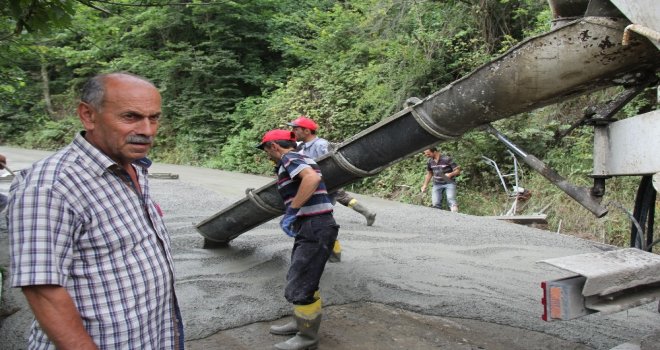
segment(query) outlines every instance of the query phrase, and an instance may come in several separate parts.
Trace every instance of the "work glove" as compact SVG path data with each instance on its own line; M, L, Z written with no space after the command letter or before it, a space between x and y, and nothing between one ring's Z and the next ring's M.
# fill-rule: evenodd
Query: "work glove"
M288 207L285 213L280 221L280 225L282 229L287 235L291 237L295 237L296 233L293 228L293 225L297 218L297 214L300 208L294 208Z

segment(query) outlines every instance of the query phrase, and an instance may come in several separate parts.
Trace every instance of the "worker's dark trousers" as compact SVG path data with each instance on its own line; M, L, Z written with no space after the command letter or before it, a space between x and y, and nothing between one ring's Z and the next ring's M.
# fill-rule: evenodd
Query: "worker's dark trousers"
M287 284L285 288L285 297L287 301L295 305L307 305L315 302L314 294L319 288L319 283L326 263L332 251L333 246L338 234L339 227L331 214L323 214L315 216L304 217L297 220L293 228L297 231L291 257L291 264L287 276Z

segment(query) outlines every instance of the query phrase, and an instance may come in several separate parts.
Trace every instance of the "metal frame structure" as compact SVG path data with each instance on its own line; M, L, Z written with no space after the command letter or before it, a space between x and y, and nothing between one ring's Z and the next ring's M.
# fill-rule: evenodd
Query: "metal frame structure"
M512 173L502 174L499 167L495 161L482 155L482 159L488 164L494 168L499 178L505 192L508 197L514 199L510 207L506 213L502 214L504 216L511 216L516 215L517 210L517 206L519 199L520 194L524 192L523 188L519 186L519 167L517 159L514 153L510 151L507 152L512 156L513 162L513 166L514 168ZM510 191L506 183L505 177L514 177L514 183Z

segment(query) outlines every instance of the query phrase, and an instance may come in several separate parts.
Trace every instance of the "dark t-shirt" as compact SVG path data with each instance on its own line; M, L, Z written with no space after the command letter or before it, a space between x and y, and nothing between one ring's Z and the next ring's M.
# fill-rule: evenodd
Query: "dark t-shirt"
M433 172L433 183L440 185L450 183L455 183L454 179L449 179L443 174L451 173L458 165L453 161L451 157L442 155L436 163L435 159L429 159L427 163L427 170Z

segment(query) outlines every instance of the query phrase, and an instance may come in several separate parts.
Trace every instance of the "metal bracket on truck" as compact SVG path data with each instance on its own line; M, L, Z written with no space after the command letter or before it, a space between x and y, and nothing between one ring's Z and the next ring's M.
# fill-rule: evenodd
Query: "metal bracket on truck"
M629 248L604 252L583 254L540 261L578 274L575 276L542 282L543 295L542 299L543 311L542 320L549 321L569 320L597 312L605 314L618 312L652 302L660 299L660 256L634 248Z

